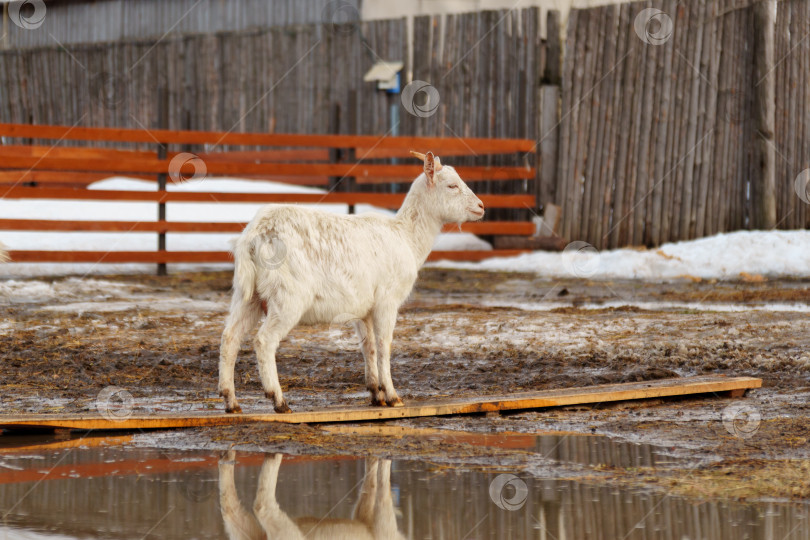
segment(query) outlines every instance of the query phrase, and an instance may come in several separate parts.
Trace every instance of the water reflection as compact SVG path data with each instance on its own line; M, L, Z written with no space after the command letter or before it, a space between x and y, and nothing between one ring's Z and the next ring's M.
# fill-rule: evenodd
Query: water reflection
M405 537L398 532L390 482L391 470L391 460L366 459L358 497L349 520L327 516L303 516L292 519L280 506L277 497L278 477L283 458L281 454L266 457L260 471L255 501L251 512L246 510L238 496L234 475L235 453L231 452L227 460L219 464L219 500L225 528L230 539L246 539L281 538L295 540L304 538L338 540L366 539L393 540ZM281 494L285 500L288 492L282 487Z
M537 478L515 471L517 478L526 485L525 502L510 510L499 507L490 495L491 482L504 471L467 470L415 461L393 461L347 457L322 458L239 452L224 454L196 451L166 451L105 445L104 441L64 441L51 448L24 446L0 449L0 538L17 538L34 533L80 538L343 538L484 539L488 538L595 539L693 539L736 540L743 539L810 540L808 505L704 501L566 479ZM568 438L544 449L556 458L590 463L594 454L609 465L614 459L630 466L652 459L633 445L621 450L596 437L579 437L592 450L585 454ZM546 442L510 439L500 435L482 442L492 445L530 445L530 451L542 455Z

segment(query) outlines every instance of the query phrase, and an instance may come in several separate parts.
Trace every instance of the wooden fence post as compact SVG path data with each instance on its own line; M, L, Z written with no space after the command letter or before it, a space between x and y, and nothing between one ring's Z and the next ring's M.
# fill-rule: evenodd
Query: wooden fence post
M549 10L547 14L546 37L547 46L546 63L543 75L543 84L559 85L561 80L562 58L561 26L560 17L560 12L557 10Z
M168 129L168 91L166 87L160 87L158 90L158 129ZM166 192L167 176L167 171L157 174L158 192ZM157 156L159 160L166 160L167 156L167 144L163 143L158 143L157 150ZM159 232L157 248L159 252L166 250L166 232ZM165 221L166 217L166 210L164 202L158 202L158 221ZM165 262L159 262L157 265L157 276L165 276L167 273L167 267Z
M547 27L546 37L547 49L545 67L538 91L538 150L540 165L537 170L535 194L537 198L537 205L544 207L550 203L561 204L557 201L558 157L560 113L560 90L562 58L561 54L560 13L556 10L550 10L547 15Z
M756 139L754 145L756 160L751 192L753 213L752 220L753 227L759 229L772 229L776 227L776 195L774 134L775 130L775 26L776 0L757 0L754 4L753 9L755 32L754 70Z

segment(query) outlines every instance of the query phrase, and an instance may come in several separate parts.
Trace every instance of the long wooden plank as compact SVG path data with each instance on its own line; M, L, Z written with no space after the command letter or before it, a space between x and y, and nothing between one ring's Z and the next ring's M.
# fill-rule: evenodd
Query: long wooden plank
M69 185L79 187L84 187L94 182L111 177L110 173L89 173L83 172L61 171L19 170L0 170L0 183L9 185L9 187L19 184L33 182L39 184L46 184L49 186L61 185L63 187ZM127 175L131 178L146 180L155 180L155 175Z
M334 164L322 163L259 163L244 161L229 162L214 160L205 162L206 174L210 176L220 175L237 176L247 174L254 175L258 174L280 176L311 176L318 175L375 179L383 178L392 179L398 182L409 182L419 174L418 164L387 165L383 164L343 163ZM102 172L120 174L166 173L170 171L171 161L155 159L128 159L123 157L99 158L87 158L12 156L3 156L2 167L10 169L92 172ZM533 168L517 167L459 167L456 172L467 181L528 179L534 178L535 172ZM176 172L186 177L191 177L196 174L195 161L191 160L181 164Z
M47 187L85 188L90 184L113 176L113 174L100 172L92 173L68 171L14 170L0 170L0 186L12 187L26 183L33 183ZM305 175L295 176L240 174L239 179L270 181L294 185L319 186L328 186L330 176ZM151 181L156 183L156 175L126 174L128 178Z
M225 263L233 261L232 255L225 251L67 251L10 251L11 262L24 263L40 263L44 262L55 263ZM428 261L444 260L461 261L479 261L494 257L510 257L530 252L529 250L513 249L497 249L495 250L469 251L434 251L429 254Z
M580 404L592 404L609 402L736 391L761 387L761 379L748 377L703 376L699 377L666 379L655 381L603 385L565 389L518 393L506 395L454 398L425 402L416 402L397 408L367 406L295 412L288 414L213 414L207 413L197 414L137 415L111 420L97 414L75 415L25 415L0 417L0 427L8 429L59 428L89 430L121 430L178 428L227 425L261 422L272 423L315 423L354 422L435 416L442 416L488 412L526 410Z
M0 230L29 231L59 231L140 232L225 233L239 233L245 228L246 222L184 222L162 221L147 222L133 221L87 221L65 220L0 219ZM532 235L536 226L530 222L489 221L491 222L470 222L461 224L461 231L476 234L507 235ZM443 228L444 232L459 232L459 227L455 224L448 224Z
M407 148L421 151L432 150L437 153L445 150L469 155L529 152L534 151L534 141L522 139L452 138L422 137L387 137L356 135L315 135L247 133L159 130L146 130L115 128L98 128L19 124L0 124L0 135L10 137L61 140L94 140L126 142L181 144L204 144L257 146L342 148L361 147L379 149L387 148L394 149Z
M155 202L223 202L278 203L325 203L354 204L363 203L386 208L399 208L404 200L405 194L357 193L311 193L307 194L285 193L237 193L215 192L178 192L95 190L60 188L45 188L13 187L5 189L0 188L0 198L9 199L60 199L83 200L113 200ZM491 195L483 194L479 197L487 208L518 208L533 207L535 199L533 195Z
M329 149L271 149L267 150L247 151L233 151L202 153L197 154L197 156L207 162L212 161L242 161L263 162L286 161L328 161L330 153ZM178 153L170 153L168 158L171 159Z

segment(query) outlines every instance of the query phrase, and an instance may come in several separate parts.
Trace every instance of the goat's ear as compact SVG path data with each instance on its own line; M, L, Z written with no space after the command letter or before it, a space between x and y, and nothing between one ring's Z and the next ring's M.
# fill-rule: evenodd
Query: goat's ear
M436 173L442 169L442 164L441 164L439 156L435 156L434 160Z
M424 171L427 181L428 186L432 186L435 185L436 160L435 161L433 153L429 151L425 154L424 163Z

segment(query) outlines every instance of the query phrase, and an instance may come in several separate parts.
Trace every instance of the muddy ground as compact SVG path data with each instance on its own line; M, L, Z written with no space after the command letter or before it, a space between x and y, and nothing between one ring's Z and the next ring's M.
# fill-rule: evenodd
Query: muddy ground
M350 430L313 426L241 426L166 434L161 444L258 447L272 451L364 454L535 470L549 466L527 452L476 445L465 437L424 436L425 430L533 433L552 429L607 436L666 447L680 461L669 471L597 466L574 471L575 475L633 484L655 485L674 492L706 497L810 499L810 315L810 282L769 281L753 276L739 283L681 282L664 284L541 279L524 274L478 272L424 268L411 299L402 308L394 338L392 368L395 383L403 400L548 389L706 374L744 375L762 377L764 387L739 400L714 396L562 408L516 414L406 420ZM133 395L135 412L222 409L215 395L219 340L229 298L230 272L187 274L0 282L0 346L3 414L30 412L79 412L95 410L99 392L112 385ZM297 327L281 345L277 361L282 385L292 409L366 404L362 359L346 326ZM237 368L237 394L245 411L272 411L262 396L253 350L246 341Z

